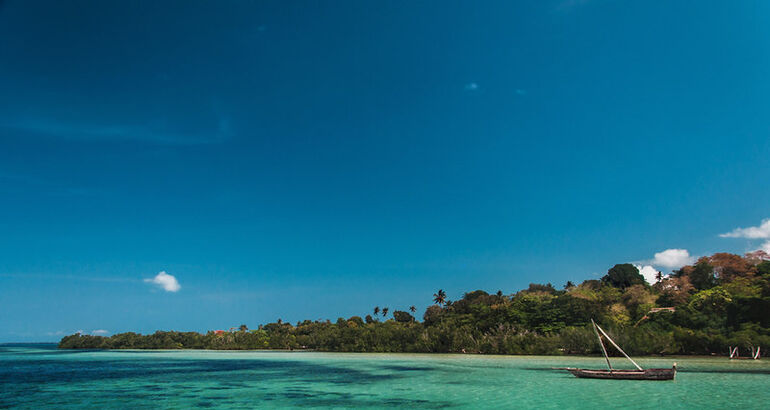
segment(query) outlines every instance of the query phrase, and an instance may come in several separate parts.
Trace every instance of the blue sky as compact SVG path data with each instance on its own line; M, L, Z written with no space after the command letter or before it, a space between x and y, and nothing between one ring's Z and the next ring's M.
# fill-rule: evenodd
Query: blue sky
M720 251L741 253L770 245L770 189L766 189L770 168L770 4L766 2L576 0L479 2L110 2L0 1L0 341L57 341L62 333L218 329L273 321L364 316L375 306L426 308L438 287L455 299L472 290L515 292L533 282L562 284L598 277L616 263L631 262L667 271L691 258Z

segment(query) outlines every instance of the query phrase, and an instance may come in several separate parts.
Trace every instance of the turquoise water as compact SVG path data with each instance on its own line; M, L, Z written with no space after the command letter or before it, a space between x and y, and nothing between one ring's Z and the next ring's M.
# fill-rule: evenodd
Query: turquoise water
M0 407L43 408L179 408L202 407L233 408L273 407L344 408L383 407L437 408L442 407L479 408L579 408L618 407L643 409L704 408L766 408L770 402L770 360L732 362L724 358L643 358L638 360L643 367L668 367L676 360L680 371L673 382L624 381L579 379L551 367L602 367L602 358L511 356L377 354L353 354L263 351L59 351L53 346L31 346L0 346Z

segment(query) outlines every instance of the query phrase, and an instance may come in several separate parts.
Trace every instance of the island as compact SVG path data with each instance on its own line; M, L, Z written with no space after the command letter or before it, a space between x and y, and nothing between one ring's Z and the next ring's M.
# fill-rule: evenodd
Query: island
M747 350L770 344L770 256L762 250L742 255L719 253L704 257L667 275L658 272L653 284L649 284L633 264L616 264L599 280L586 280L579 284L567 282L561 290L550 284L530 284L528 288L512 294L479 290L466 293L460 300L450 301L443 289L433 295L434 304L428 307L419 322L414 306L396 308L376 306L365 315L322 321L305 320L294 324L278 320L251 330L245 325L226 331L193 332L161 331L144 335L131 332L116 334L110 337L76 334L63 337L58 346L64 349L205 349L228 350L267 349L304 349L335 352L386 352L465 353L520 355L600 354L591 325L592 318L601 324L631 355L729 355L734 349Z

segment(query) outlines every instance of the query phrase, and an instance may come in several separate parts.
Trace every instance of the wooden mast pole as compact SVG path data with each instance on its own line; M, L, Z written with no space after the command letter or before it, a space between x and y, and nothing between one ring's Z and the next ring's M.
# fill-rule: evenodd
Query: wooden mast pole
M595 324L594 324L599 331L609 340L612 345L616 348L629 360L635 365L638 370L642 371L643 369L632 359L607 335L602 328ZM606 356L606 351L605 354Z
M602 341L602 339L597 330L598 326L595 323L593 319L591 319L592 324L594 329L594 331L598 339L604 355L606 361L610 371L613 371L606 349Z

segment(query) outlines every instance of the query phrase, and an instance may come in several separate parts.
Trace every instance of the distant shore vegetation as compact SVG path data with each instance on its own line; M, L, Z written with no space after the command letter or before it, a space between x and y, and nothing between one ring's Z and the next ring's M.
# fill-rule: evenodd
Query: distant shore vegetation
M741 256L722 252L705 257L666 276L659 273L653 285L648 284L634 265L624 264L614 265L601 280L586 280L579 284L569 282L560 290L550 284L534 284L514 294L494 293L478 290L466 293L460 300L450 301L442 289L433 294L434 304L428 307L419 322L414 306L392 310L388 307L373 307L368 314L329 321L305 321L292 324L280 320L251 329L244 325L227 331L191 332L161 331L145 335L129 332L108 337L76 334L64 337L59 344L59 348L76 349L308 349L337 352L379 352L525 354L547 355L600 353L590 323L592 318L609 330L616 341L631 355L688 354L727 354L730 346L748 349L754 346L770 347L770 258L765 252L758 251Z

